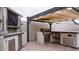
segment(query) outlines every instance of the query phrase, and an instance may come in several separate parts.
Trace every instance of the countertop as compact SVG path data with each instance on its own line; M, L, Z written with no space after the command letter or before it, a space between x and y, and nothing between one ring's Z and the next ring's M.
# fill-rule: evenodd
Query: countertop
M53 30L52 32L51 30L52 34L53 32L64 33L70 33L79 34L79 31L59 31ZM45 32L50 32L50 31L42 31Z
M79 34L79 31L52 31L50 32L55 32L66 33L72 33Z
M5 38L6 37L18 35L23 34L23 32L17 32L15 33L0 33L0 36L3 36Z

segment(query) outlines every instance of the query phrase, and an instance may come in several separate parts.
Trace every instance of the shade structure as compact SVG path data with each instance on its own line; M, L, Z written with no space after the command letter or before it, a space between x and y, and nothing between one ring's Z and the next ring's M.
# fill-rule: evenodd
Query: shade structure
M55 11L57 12L52 13L42 16L38 17L33 19L33 21L46 22L58 22L70 20L75 19L79 19L79 13L73 9L68 9L68 8L64 10Z
M79 7L55 7L53 8L52 8L43 12L37 14L29 17L27 17L27 42L29 42L29 25L31 22L31 21L44 22L48 23L50 27L50 31L51 33L52 23L57 22L65 21L72 20L79 19Z

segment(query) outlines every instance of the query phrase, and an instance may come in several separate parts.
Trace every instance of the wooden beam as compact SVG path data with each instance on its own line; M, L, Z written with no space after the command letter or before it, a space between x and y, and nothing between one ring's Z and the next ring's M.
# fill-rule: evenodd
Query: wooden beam
M73 9L71 10L67 10L77 15L79 15L79 12L78 12Z
M47 22L51 23L58 22L64 21L73 20L71 19L60 19L58 20L40 20L43 22ZM40 21L39 19L38 21Z
M71 8L75 10L75 11L79 12L79 9L76 9L79 7L73 7Z
M37 22L41 22L50 23L45 20L31 20Z
M67 16L74 18L78 18L77 17L79 18L79 16L78 15L67 10L58 14L61 14Z

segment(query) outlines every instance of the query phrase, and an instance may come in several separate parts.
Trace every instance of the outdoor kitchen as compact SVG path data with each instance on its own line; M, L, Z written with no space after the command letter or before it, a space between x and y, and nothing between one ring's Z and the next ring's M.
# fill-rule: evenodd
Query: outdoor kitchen
M50 42L55 44L59 44L59 45L68 46L69 47L79 48L79 31L78 30L74 30L75 28L78 28L78 24L76 26L74 20L76 20L76 19L78 20L79 19L79 16L78 15L79 15L79 13L77 13L77 10L73 8L59 8L62 9L61 11L58 11L53 13L53 11L51 12L50 10L47 10L47 11L50 11L48 15L48 12L47 12L47 15L45 15L43 16L42 13L40 13L36 15L31 17L31 18L33 18L32 20L33 22L41 22L41 25L42 23L48 23L49 24L49 27L46 28L40 28L39 31L37 31L37 41L39 44L43 44L44 45L46 42ZM58 30L56 30L54 29L52 30L52 27L55 27L51 25L54 25L54 23L59 23L60 22L61 23L62 22L63 23L63 21L71 21L71 23L70 24L73 22L73 23L76 27L72 28L71 30L60 30L58 29ZM28 18L28 21L29 21L30 17ZM62 24L58 28L61 27ZM45 13L46 11L44 13L46 14L46 13ZM41 14L41 16L40 15ZM64 10L63 10L64 9ZM56 10L55 10L56 11ZM51 13L50 12L51 12ZM36 17L35 17L36 16ZM34 18L33 17L34 17ZM70 25L69 25L70 26ZM72 26L71 27L72 27Z
M21 49L22 47L22 35L23 33L21 29L21 18L22 16L13 10L9 8L5 7L0 7L0 51L16 51Z
M79 31L54 31L56 30L52 31L51 30L51 35L50 33L50 31L41 31L37 32L37 42L40 44L46 44L46 42L50 42L56 44L60 44L66 46L77 48L79 48ZM50 38L50 34L51 36ZM48 38L47 39L47 37L48 37Z

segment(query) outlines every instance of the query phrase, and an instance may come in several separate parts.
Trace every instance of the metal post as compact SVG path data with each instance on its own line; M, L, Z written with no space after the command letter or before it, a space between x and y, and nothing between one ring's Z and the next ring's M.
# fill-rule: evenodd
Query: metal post
M29 26L31 18L29 17L27 17L27 42L29 42Z
M50 33L52 29L52 23L49 23L50 29Z
M50 29L50 39L49 37L50 41L51 43L52 41L52 32L51 34L52 28L52 23L49 23Z

